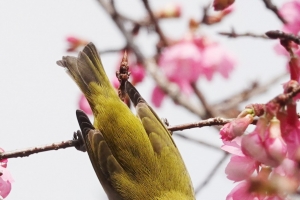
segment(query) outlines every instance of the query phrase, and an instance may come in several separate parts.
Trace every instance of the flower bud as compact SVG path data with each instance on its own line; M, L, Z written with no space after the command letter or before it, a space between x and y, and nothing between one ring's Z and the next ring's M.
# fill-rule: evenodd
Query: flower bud
M232 4L233 4L235 0L214 0L213 5L214 9L217 11L223 10L228 7Z
M265 145L268 155L270 158L275 160L279 162L280 164L285 157L287 152L287 146L282 137L281 136L280 122L278 119L274 118L273 118L270 123L268 133L269 131L267 139L265 141Z
M231 140L238 136L241 136L247 128L250 123L252 123L253 119L253 116L249 114L244 117L238 118L229 123L226 124L220 129L221 139L226 141Z

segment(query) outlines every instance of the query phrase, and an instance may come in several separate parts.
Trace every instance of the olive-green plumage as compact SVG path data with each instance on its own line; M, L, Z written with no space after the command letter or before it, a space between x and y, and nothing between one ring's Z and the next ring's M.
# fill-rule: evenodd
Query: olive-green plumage
M177 200L189 200L195 199L192 184L189 175L179 152L170 134L164 125L151 108L129 82L126 83L126 91L136 107L138 117L136 117L124 103L119 98L106 75L94 44L90 43L79 54L78 58L68 56L57 62L61 66L66 67L68 72L80 88L86 97L92 109L94 116L94 125L91 124L87 116L81 111L77 111L77 116L83 136L86 148L97 176L108 196L112 200Z

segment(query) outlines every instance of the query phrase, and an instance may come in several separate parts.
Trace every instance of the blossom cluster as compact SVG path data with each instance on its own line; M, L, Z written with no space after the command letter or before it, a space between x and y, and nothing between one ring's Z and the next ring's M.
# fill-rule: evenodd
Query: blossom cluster
M232 155L230 161L225 170L228 179L239 182L227 197L227 200L249 199L262 200L279 200L288 199L289 194L295 193L300 185L300 122L296 110L296 102L299 98L298 94L283 103L283 99L290 97L284 95L290 93L295 88L299 88L300 74L300 60L296 57L292 57L289 63L291 80L284 85L284 94L277 99L272 100L266 104L255 104L248 107L233 121L225 125L220 131L221 138L224 144L221 148ZM249 125L254 122L254 117L258 117L255 129L246 135L245 132Z
M237 62L234 56L219 43L211 40L210 38L203 36L199 36L193 33L189 33L176 43L164 49L164 50L158 60L158 65L168 80L177 84L182 92L188 96L192 94L193 92L191 84L195 83L199 78L204 77L209 81L211 81L215 73L220 73L224 78L228 78L230 73L232 72ZM157 86L153 89L152 96L152 102L156 107L160 107L165 96L164 92Z

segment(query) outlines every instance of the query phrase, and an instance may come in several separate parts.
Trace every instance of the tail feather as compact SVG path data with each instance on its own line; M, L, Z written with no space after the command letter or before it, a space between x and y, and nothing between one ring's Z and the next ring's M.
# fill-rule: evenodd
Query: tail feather
M99 58L97 50L94 44L93 43L89 43L83 50L83 54L84 53L89 57L91 61L94 65L96 69L97 69L99 73L103 73L104 71L102 66L103 66L100 58Z
M58 65L67 69L67 72L70 76L78 85L82 91L87 91L88 89L87 85L83 82L81 77L78 71L77 66L77 58L72 56L65 56L62 58L63 59L56 62L57 64Z
M110 83L106 75L96 48L93 43L89 43L83 50L84 51L80 52L78 58L70 56L66 56L61 59L63 60L56 61L58 65L66 68L68 73L76 83L77 83L84 94L89 94L90 92L89 85L91 82L95 82L96 84L101 85L107 87L106 83Z
M94 44L93 43L89 43L83 50L84 51L80 52L78 57L77 64L79 71L85 82L95 82L100 85L107 86L106 83L110 83L110 82L105 72L100 58L97 50ZM94 72L92 73L93 77L91 77L91 72ZM87 68L86 64L87 65L89 66Z
M81 52L80 51L77 61L77 68L79 73L81 77L83 82L87 85L88 85L92 82L94 82L98 84L100 84L100 82L98 74L99 74L91 60L89 58L85 53Z

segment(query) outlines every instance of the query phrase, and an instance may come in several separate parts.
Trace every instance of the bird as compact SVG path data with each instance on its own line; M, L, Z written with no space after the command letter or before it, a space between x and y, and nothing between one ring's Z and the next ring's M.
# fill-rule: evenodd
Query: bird
M92 110L94 117L93 125L90 121L87 115L81 110L76 111L77 119L80 127L83 140L94 170L103 188L110 200L191 200L195 199L194 191L190 176L178 149L170 133L165 125L153 110L142 97L135 87L128 80L125 84L125 89L136 110L136 116L130 109L119 97L116 91L111 84L105 72L97 50L93 43L88 43L77 57L69 56L65 56L56 63L65 68L67 72L79 87L85 96Z

